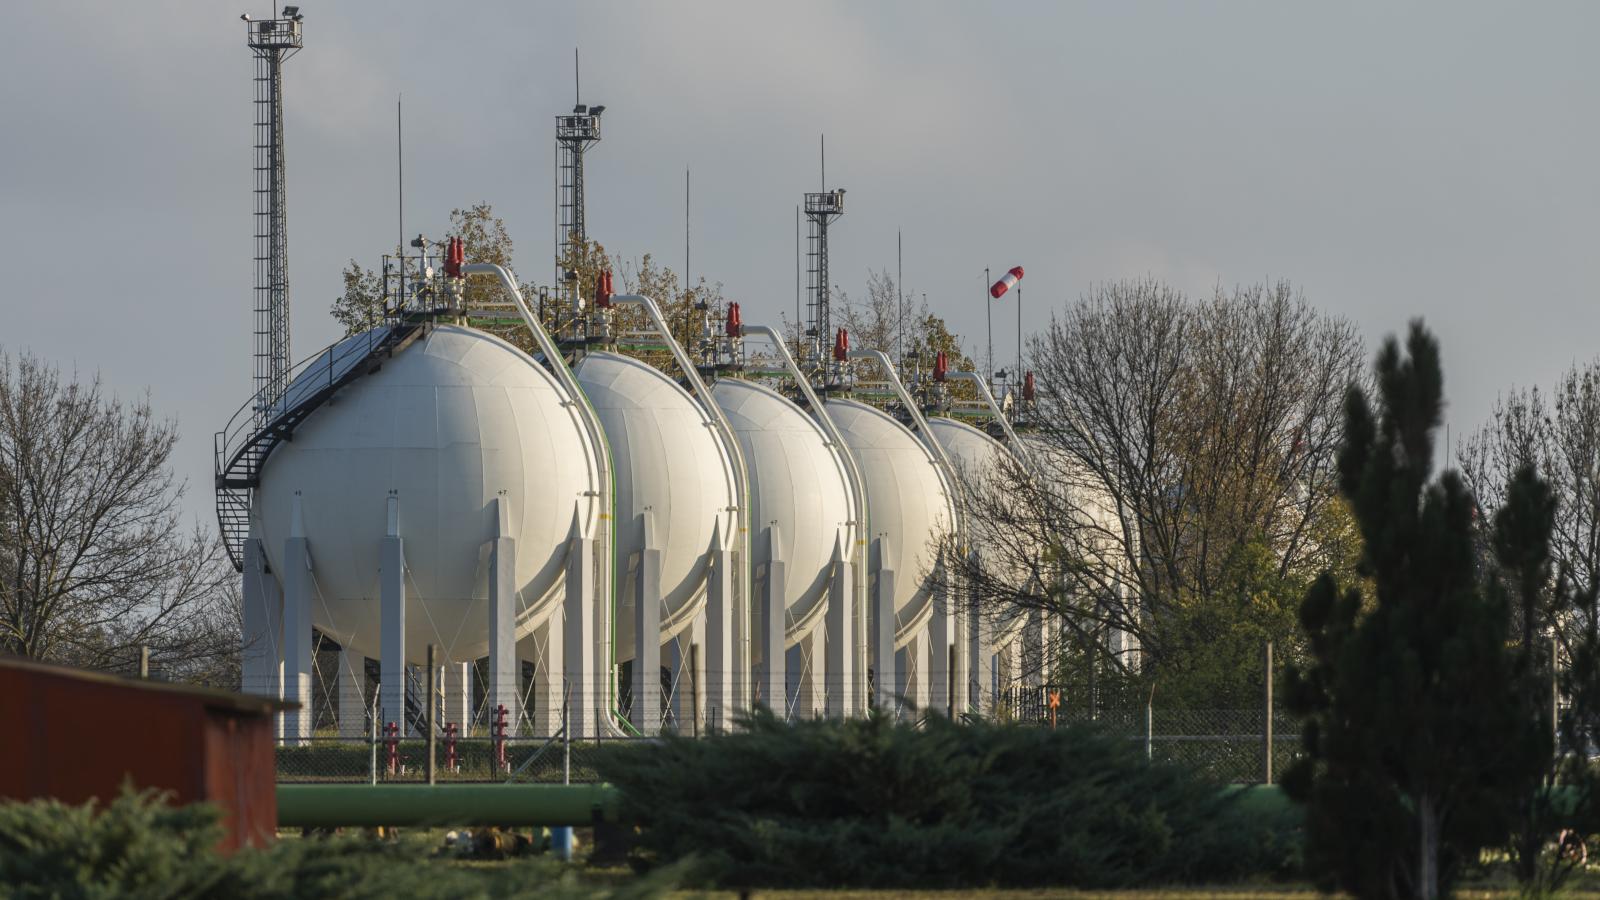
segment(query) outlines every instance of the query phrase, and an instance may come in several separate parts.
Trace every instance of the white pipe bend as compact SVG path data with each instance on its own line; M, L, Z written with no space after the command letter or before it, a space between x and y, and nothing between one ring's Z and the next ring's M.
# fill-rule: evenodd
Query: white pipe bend
M1023 464L1030 476L1038 477L1031 454L1018 438L1009 420L1003 413L983 379L975 373L963 371L951 371L946 374L947 379L970 382L975 385L995 419L1000 422L1002 428L1007 437L1012 451Z

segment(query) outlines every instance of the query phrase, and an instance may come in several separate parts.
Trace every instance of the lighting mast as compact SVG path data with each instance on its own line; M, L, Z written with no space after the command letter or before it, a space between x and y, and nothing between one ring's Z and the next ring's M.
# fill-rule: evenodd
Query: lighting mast
M575 105L571 114L556 116L556 134L558 157L558 212L556 252L557 295L566 299L572 312L582 310L584 287L576 270L567 268L566 262L581 253L586 244L584 181L584 157L588 149L601 140L600 117L606 107L600 105L588 106L581 102L577 72L578 57L575 50Z
M806 192L804 209L808 222L808 309L806 337L809 341L806 365L820 369L826 365L826 352L836 338L830 316L831 284L829 280L828 228L843 212L844 189L827 190L825 174L825 147L824 143L822 171L822 192Z
M241 16L247 27L247 43L256 61L254 82L255 136L254 192L255 222L254 354L255 424L265 425L287 387L291 363L287 258L282 63L302 48L302 18L298 6L285 6L280 17L254 21L249 15Z

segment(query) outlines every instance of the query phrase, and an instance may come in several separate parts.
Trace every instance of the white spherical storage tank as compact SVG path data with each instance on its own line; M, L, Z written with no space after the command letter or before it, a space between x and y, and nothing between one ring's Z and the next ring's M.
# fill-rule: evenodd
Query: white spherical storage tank
M1002 443L978 428L955 419L937 417L928 419L929 429L952 462L959 485L959 503L968 504L981 497L980 502L992 502L1005 491L1004 479L1017 476L1017 466L1011 451ZM970 507L966 518L968 543L983 561L985 568L1011 587L1020 590L1030 576L1028 566L1017 556L1019 549L994 533L988 517L972 514ZM1002 624L1000 640L1007 641L1015 637L1025 623L1027 617L1019 615Z
M769 561L770 553L761 533L771 524L777 525L779 553L787 568L786 597L786 637L790 646L809 631L824 611L835 544L839 538L848 555L854 542L853 517L854 501L844 458L831 446L819 425L799 407L773 389L751 381L724 378L713 385L713 395L739 442L749 477L753 566L758 567Z
M597 458L556 379L532 358L504 341L477 330L441 324L385 362L379 370L354 381L314 411L265 460L253 512L270 563L280 572L284 545L298 519L313 561L312 619L315 626L348 647L377 657L380 637L380 544L386 533L389 498L397 498L400 537L404 540L407 657L422 662L429 642L438 645L448 660L471 660L488 653L487 542L494 536L494 501L501 498L508 506L510 534L516 541L517 633L530 631L553 609L575 511L585 528L599 515ZM300 379L326 378L326 368L312 365ZM297 380L287 391L291 398L308 388Z
M591 352L574 366L574 373L603 425L611 454L615 483L615 523L620 567L642 549L641 515L649 513L661 554L660 588L662 603L660 640L665 642L690 625L705 602L704 582L714 537L719 531L725 540L735 533L736 484L730 457L707 414L689 393L662 372L639 360L607 352ZM631 579L625 579L625 570L619 573L624 608L617 610L615 651L618 661L632 659L634 647Z
M957 520L953 492L937 460L909 429L880 409L853 400L829 399L824 403L859 470L866 494L869 526L867 541L881 541L884 565L895 572L896 647L902 647L912 639L932 613L930 580L937 560L937 544L949 534Z

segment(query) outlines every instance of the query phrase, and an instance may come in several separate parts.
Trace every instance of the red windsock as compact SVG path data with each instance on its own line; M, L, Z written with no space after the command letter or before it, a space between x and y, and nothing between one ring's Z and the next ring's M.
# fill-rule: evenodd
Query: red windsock
M612 273L608 270L601 272L597 275L594 302L595 306L599 308L608 308L612 305L610 301L613 295L612 284Z
M730 337L742 337L742 322L739 303L733 302L728 305L725 326L726 334Z
M938 351L935 358L933 370L933 381L941 383L945 381L948 368L948 359L945 351Z
M834 358L838 361L843 362L848 359L849 347L849 341L847 329L841 328L837 332L835 344L833 350Z
M1022 400L1029 402L1035 400L1035 377L1033 371L1027 371L1025 375L1022 390Z
M992 299L999 299L1024 276L1023 266L1016 266L1011 269L998 281L991 286L990 292Z

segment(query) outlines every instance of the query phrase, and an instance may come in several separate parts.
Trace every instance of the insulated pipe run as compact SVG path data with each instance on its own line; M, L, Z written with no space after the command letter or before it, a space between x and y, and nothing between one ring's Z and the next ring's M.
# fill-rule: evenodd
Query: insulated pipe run
M613 305L634 305L644 309L659 337L665 342L699 403L712 419L735 464L734 472L740 505L736 512L741 537L734 538L743 551L748 552L749 532L747 517L749 490L747 473L736 435L692 361L674 337L656 301L645 295L614 295L610 301Z
M610 529L614 524L613 478L608 444L598 417L557 347L523 298L514 275L507 267L486 263L470 263L461 267L462 276L486 275L495 277L512 300L517 310L558 381L576 403L577 415L595 452L600 510L593 527L593 538L601 543L600 558L612 560L612 564L598 566L597 605L603 606L608 626L597 631L605 636L608 648L605 654L608 673L603 680L614 689L614 679L608 672L615 655L614 648L610 648L610 621L615 608L614 558L616 543ZM605 719L616 735L625 734L615 726L614 697L609 703L613 708Z
M855 545L850 552L854 560L852 594L858 607L863 609L868 600L867 591L868 568L866 556L869 528L864 482L856 466L855 461L836 426L807 378L797 364L779 332L774 327L763 325L747 325L743 327L744 336L759 335L767 338L814 413L817 420L842 461L853 495L855 526ZM856 673L863 678L867 668L867 629L859 626L856 637Z
M445 825L546 826L588 826L597 821L616 821L621 793L610 784L498 784L383 785L279 784L276 789L278 827L436 827Z
M900 401L907 410L915 425L918 438L937 461L952 491L956 489L957 482L954 468L943 448L933 436L918 405L904 386L893 364L886 354L879 350L862 349L849 351L848 355L850 359L868 360L877 362ZM964 546L964 521L957 519L958 541ZM962 515L958 508L958 517Z
M611 296L612 305L631 305L643 308L660 338L665 342L698 401L718 431L733 463L737 508L733 510L737 523L737 533L730 542L740 553L743 561L744 585L740 602L748 606L752 596L751 573L751 538L748 517L750 494L748 474L736 435L689 356L673 336L657 302L652 298L642 295L625 294ZM750 636L746 633L734 636L736 644L745 648L741 655L748 669ZM735 702L742 708L747 698L739 697ZM748 630L748 616L743 619Z
M1003 413L983 379L974 372L952 371L945 374L947 380L965 381L974 384L994 417L1001 425L1006 435L1011 449L1028 471L1029 475L1037 478L1038 474L1031 456L1016 434L1009 420Z
M863 349L848 352L849 359L864 359L876 362L915 424L917 437L934 459L952 499L958 499L960 495L956 471L944 449L934 436L918 405L905 387L889 357L880 350ZM956 502L954 506L956 519L954 525L956 552L962 554L967 552L968 542L965 511L962 503ZM960 623L951 623L958 630L947 635L956 649L958 657L966 655L959 635ZM924 682L935 672L944 671L946 680L950 680L951 672L942 665L930 667L919 676ZM945 585L947 603L952 586L946 574ZM940 654L950 652L941 646L934 651ZM968 659L966 664L969 669L973 661ZM950 698L953 704L955 699L953 694ZM928 636L936 637L937 633Z

